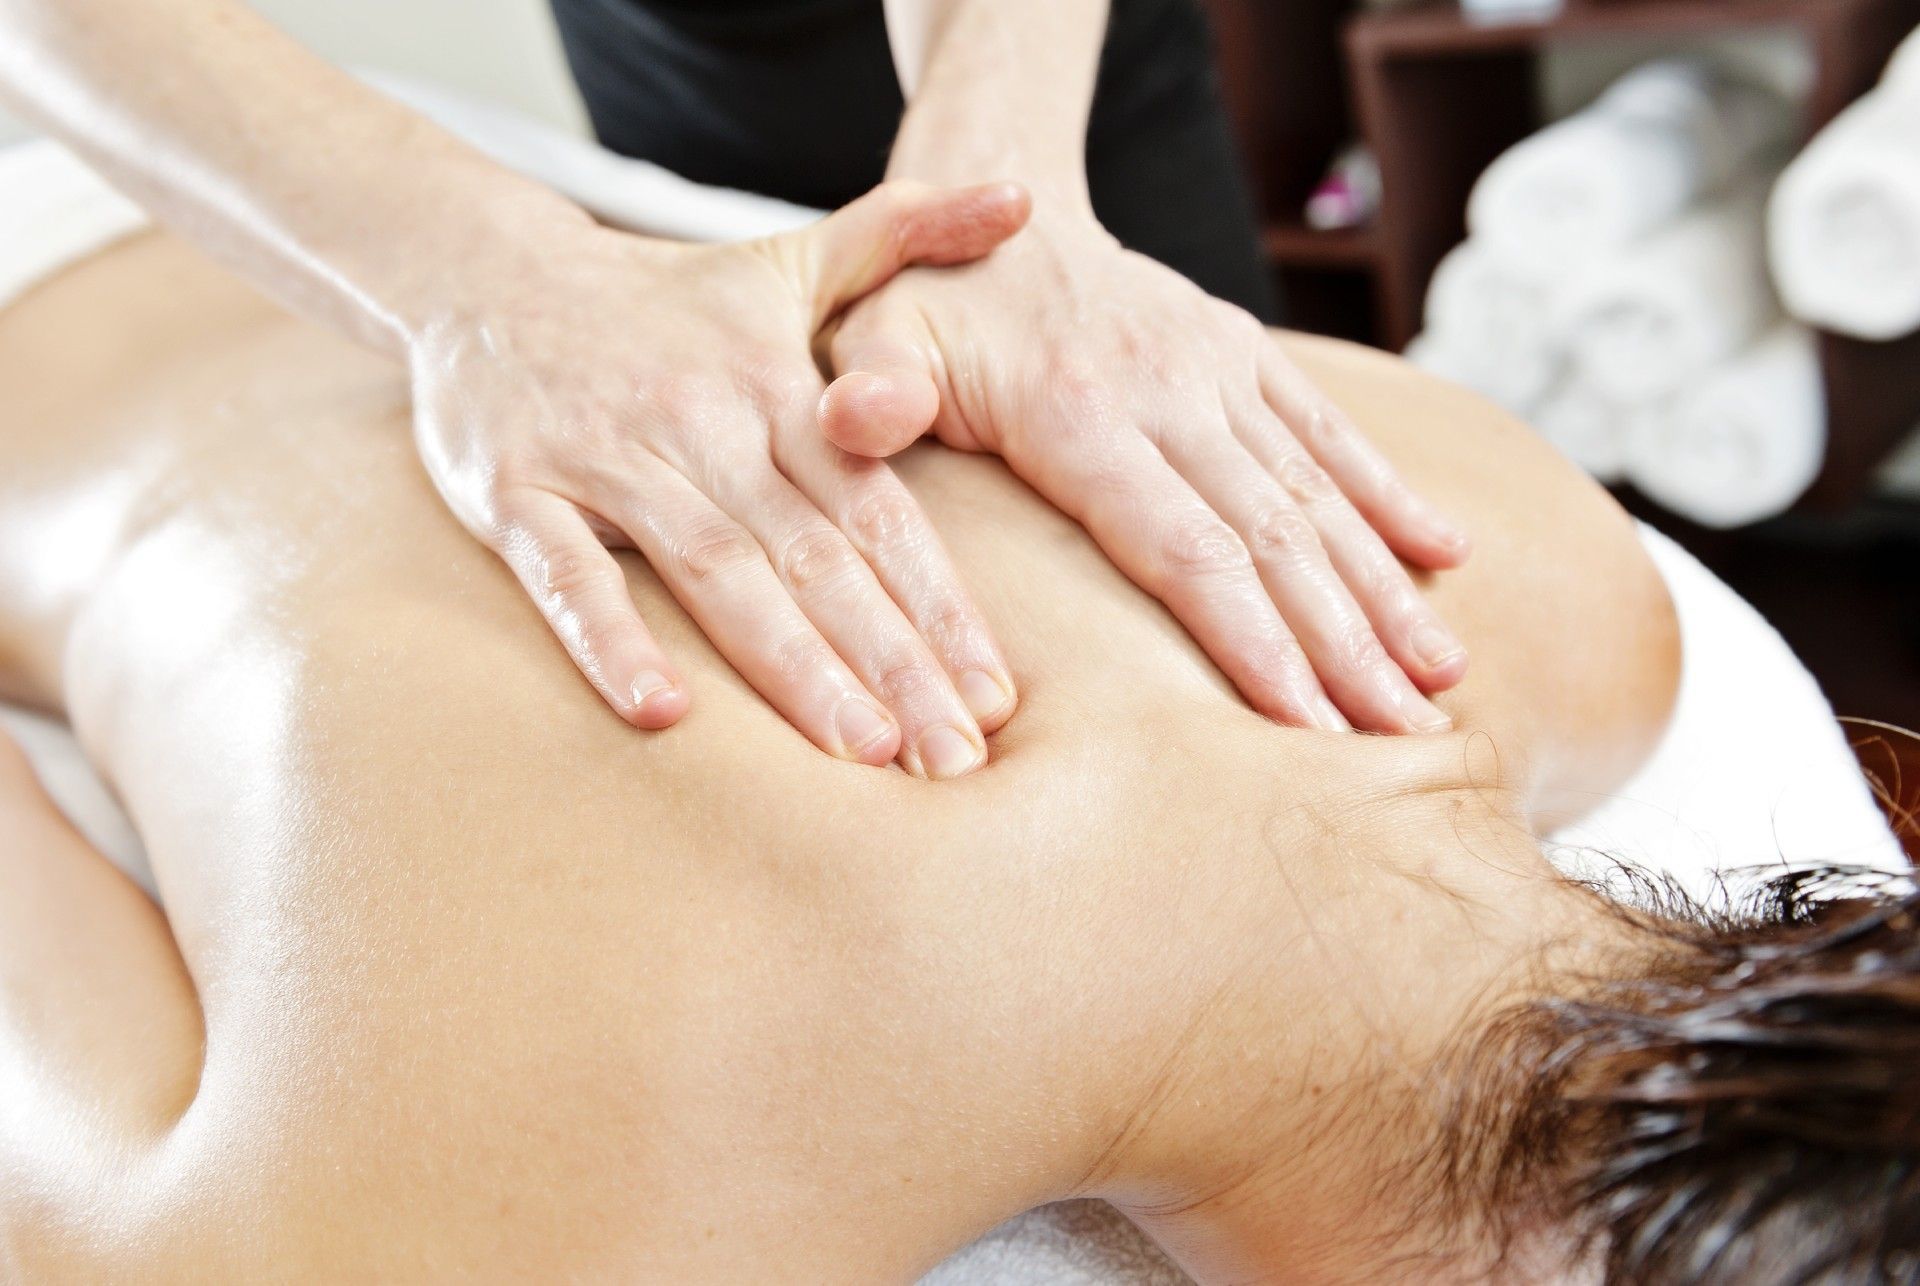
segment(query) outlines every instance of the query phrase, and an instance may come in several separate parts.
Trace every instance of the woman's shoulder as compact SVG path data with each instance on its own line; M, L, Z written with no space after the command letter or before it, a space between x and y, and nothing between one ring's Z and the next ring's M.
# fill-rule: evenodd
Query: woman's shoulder
M1624 779L1652 749L1669 715L1678 687L1680 656L1679 630L1668 590L1633 521L1610 494L1568 462L1525 424L1477 395L1380 351L1334 340L1284 335L1289 354L1379 445L1413 486L1466 524L1475 546L1464 568L1425 579L1424 587L1470 649L1468 679L1439 701L1463 729L1485 729L1502 746L1503 760L1527 773L1533 812L1544 822Z

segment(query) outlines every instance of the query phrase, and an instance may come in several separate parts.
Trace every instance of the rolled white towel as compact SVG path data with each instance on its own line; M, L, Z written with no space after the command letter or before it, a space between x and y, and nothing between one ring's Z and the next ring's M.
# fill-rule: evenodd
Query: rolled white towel
M1902 41L1889 61L1882 77L1882 86L1901 92L1920 90L1920 28L1916 28Z
M1537 405L1530 422L1547 441L1596 480L1610 484L1626 479L1635 440L1660 420L1660 407L1624 406L1613 403L1576 376L1564 379Z
M1600 394L1622 405L1659 402L1754 340L1779 314L1766 269L1762 230L1766 177L1746 179L1654 232L1584 266L1559 297L1558 331L1582 376Z
M1523 419L1530 417L1540 398L1553 383L1553 371L1525 358L1505 358L1499 352L1471 348L1452 335L1430 330L1413 339L1402 355L1416 366L1439 377L1464 386Z
M1521 141L1494 161L1473 188L1467 214L1470 231L1547 271L1558 271L1607 247L1628 241L1675 217L1692 202L1750 168L1757 158L1786 144L1794 128L1794 108L1779 92L1697 61L1672 59L1643 64L1614 83L1593 105Z
M1770 265L1785 308L1804 322L1860 338L1883 342L1920 330L1920 47L1902 48L1914 86L1885 84L1843 111L1787 168L1770 203L1768 241Z
M1825 394L1816 340L1806 328L1784 321L1680 398L1655 430L1634 435L1629 470L1635 484L1653 500L1702 525L1720 528L1739 526L1781 513L1800 497L1819 474L1827 442Z
M1415 361L1470 387L1515 412L1525 414L1551 384L1564 359L1549 330L1554 313L1552 279L1491 250L1485 243L1470 238L1449 252L1436 267L1425 302L1426 338Z

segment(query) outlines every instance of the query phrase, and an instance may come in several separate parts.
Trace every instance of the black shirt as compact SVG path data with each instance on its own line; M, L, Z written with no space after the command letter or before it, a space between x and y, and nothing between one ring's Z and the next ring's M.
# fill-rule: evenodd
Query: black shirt
M658 163L698 182L750 190L821 208L836 208L880 182L904 106L888 44L882 0L551 0L564 46L597 135L612 150ZM1096 210L1116 238L1182 271L1208 289L1271 319L1272 302L1250 205L1213 68L1210 34L1194 0L1113 0L1089 127L1088 176Z

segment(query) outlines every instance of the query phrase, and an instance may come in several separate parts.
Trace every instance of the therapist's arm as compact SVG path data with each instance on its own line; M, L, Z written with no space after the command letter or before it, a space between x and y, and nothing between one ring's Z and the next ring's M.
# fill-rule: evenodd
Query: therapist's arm
M1121 568L1170 607L1257 709L1294 723L1399 732L1442 729L1447 720L1424 696L1459 681L1467 657L1394 555L1431 570L1463 559L1466 538L1405 486L1344 415L1302 377L1251 315L1208 296L1167 268L1122 249L1094 218L1085 173L1086 130L1108 15L1104 0L886 0L890 37L908 105L889 165L889 176L948 183L994 173L1022 181L1036 196L1030 227L988 261L940 277L908 272L849 312L831 347L837 380L821 408L827 436L850 449L881 456L931 428L952 445L998 452L1034 487L1082 522Z
M984 760L983 732L1007 718L1014 700L1007 667L918 510L886 466L841 452L819 438L814 408L822 388L811 337L834 311L910 262L959 262L987 252L1025 219L1026 195L1005 183L954 193L894 184L805 232L739 247L688 247L604 230L568 201L513 174L317 58L234 0L0 0L0 99L71 145L161 219L285 303L409 364L423 462L460 521L509 563L575 662L615 711L638 727L666 727L687 711L691 694L636 612L609 546L637 547L735 667L816 744L836 755L937 777L964 773Z

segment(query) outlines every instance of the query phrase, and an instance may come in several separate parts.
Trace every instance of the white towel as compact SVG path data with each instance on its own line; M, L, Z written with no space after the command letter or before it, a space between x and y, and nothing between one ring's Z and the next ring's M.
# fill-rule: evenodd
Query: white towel
M0 306L5 304L70 263L148 226L148 218L138 206L118 194L92 170L78 163L69 151L50 141L38 140L0 150Z
M1867 340L1887 341L1920 330L1920 43L1910 36L1881 86L1841 113L1787 168L1771 201L1768 247L1772 271L1787 310L1806 323Z
M1591 106L1530 136L1497 158L1473 187L1467 214L1470 231L1544 271L1556 272L1653 229L1746 169L1760 156L1787 143L1794 126L1793 108L1780 93L1698 61L1662 60L1641 65L1618 80Z
M1677 400L1656 431L1635 435L1630 471L1637 485L1653 500L1702 525L1725 528L1747 524L1780 513L1801 496L1820 471L1826 440L1825 391L1815 338L1794 323L1782 323Z
M1644 237L1582 267L1556 302L1560 312L1557 329L1583 378L1597 393L1627 406L1661 400L1753 340L1778 317L1778 307L1766 270L1761 227L1768 176L1747 178Z
M1525 416L1556 378L1563 359L1549 329L1554 316L1552 278L1501 254L1481 240L1471 238L1450 251L1437 266L1428 289L1425 307L1426 332L1406 353L1416 364L1479 392L1517 414Z
M1530 418L1540 396L1552 385L1552 369L1528 352L1509 357L1496 350L1473 349L1453 337L1429 330L1411 341L1403 354L1408 361L1428 372L1476 392L1521 419Z
M420 81L365 68L354 71L361 80L425 116L509 168L548 185L582 205L604 223L632 231L684 241L731 241L755 239L807 226L824 213L766 196L697 184L653 163L620 156L594 143L543 124L512 109L490 105Z
M1635 439L1658 419L1658 406L1623 406L1610 401L1576 376L1564 379L1543 398L1529 420L1544 438L1576 465L1601 482L1611 484L1626 479Z
M1920 28L1916 28L1902 41L1890 59L1882 77L1883 86L1901 92L1920 91Z
M1682 639L1681 679L1674 714L1658 746L1629 782L1606 796L1592 813L1553 835L1551 856L1564 871L1592 869L1572 849L1627 859L1675 879L1696 897L1710 898L1722 878L1738 889L1757 876L1828 864L1855 865L1910 876L1910 868L1871 793L1828 701L1786 643L1754 608L1680 547L1643 524L1639 534L1672 595Z

